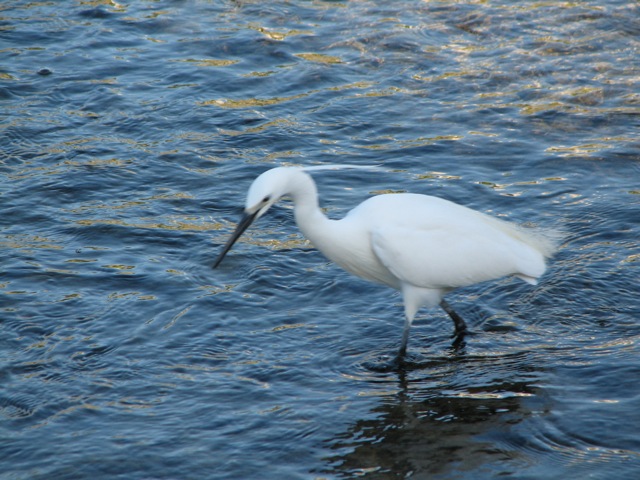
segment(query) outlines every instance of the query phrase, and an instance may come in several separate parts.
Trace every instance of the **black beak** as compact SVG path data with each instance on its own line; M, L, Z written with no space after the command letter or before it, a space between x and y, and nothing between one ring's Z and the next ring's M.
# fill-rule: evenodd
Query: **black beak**
M250 214L245 213L242 217L235 230L223 248L223 249L215 261L213 265L214 269L218 267L227 253L238 239L244 232L252 223L255 219L259 211L254 212L256 213Z

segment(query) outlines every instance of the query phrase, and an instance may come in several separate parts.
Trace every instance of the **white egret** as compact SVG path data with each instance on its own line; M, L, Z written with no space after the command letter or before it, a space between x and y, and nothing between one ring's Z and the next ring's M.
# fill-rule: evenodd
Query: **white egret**
M405 322L398 358L401 362L406 352L411 324L419 308L441 306L454 321L456 342L460 342L467 331L466 323L443 298L446 294L456 288L513 275L533 285L546 269L546 260L555 252L555 241L540 231L526 229L446 200L431 196L407 193L378 195L364 201L339 220L328 219L319 207L316 185L305 169L297 167L277 167L259 175L249 188L243 216L213 265L216 269L236 241L249 226L284 195L293 199L295 220L303 235L324 255L347 271L364 279L389 286L402 292L405 312Z

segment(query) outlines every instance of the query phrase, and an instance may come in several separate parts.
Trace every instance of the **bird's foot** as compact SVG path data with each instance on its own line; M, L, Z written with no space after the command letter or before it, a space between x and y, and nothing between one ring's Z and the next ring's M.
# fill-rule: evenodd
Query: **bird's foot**
M375 361L367 361L362 365L368 370L378 373L385 373L394 372L404 369L405 361L403 357L397 356L391 358L387 356L383 356L386 358L381 358Z
M400 351L395 356L387 355L382 355L371 361L364 362L363 366L368 370L380 373L397 372L403 371L415 363L415 357L410 354L406 354L406 352Z
M474 333L468 330L465 325L465 327L460 329L456 329L451 337L453 339L452 346L454 350L460 349L465 346L465 338L470 335L473 335Z

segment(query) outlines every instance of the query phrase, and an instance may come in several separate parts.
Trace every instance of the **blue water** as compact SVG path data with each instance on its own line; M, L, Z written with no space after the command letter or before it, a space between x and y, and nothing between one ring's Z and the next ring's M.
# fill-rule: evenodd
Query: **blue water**
M183 1L6 2L0 8L0 252L0 479L83 478L277 479L402 478L472 479L633 478L640 476L640 333L638 296L640 216L639 94L640 11L636 1L559 2ZM327 215L337 218L374 193L405 191L437 195L510 220L565 231L564 243L537 287L508 278L459 290L448 298L475 333L461 350L451 349L452 324L443 311L422 311L411 332L409 366L401 371L378 371L369 367L397 351L403 320L398 294L347 275L306 244L294 225L289 202L275 208L251 228L216 271L210 266L236 223L252 178L272 166L291 165L378 165L372 170L321 171L314 174Z

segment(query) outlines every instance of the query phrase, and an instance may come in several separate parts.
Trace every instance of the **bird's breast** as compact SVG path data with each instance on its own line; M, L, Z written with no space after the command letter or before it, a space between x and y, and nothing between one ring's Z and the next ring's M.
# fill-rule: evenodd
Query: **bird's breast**
M389 286L396 289L401 288L398 280L380 261L373 251L370 232L356 223L352 223L344 219L335 221L329 221L323 230L315 229L310 232L303 232L309 241L326 257L348 272L366 280Z

